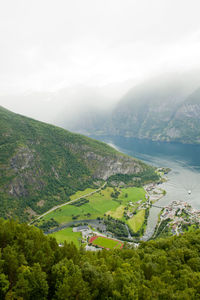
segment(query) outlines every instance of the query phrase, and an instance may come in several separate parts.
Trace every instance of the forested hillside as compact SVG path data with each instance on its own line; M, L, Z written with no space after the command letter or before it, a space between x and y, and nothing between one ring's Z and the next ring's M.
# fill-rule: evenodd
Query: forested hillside
M61 128L44 123L19 115L13 113L1 107L0 108L0 197L1 201L0 206L0 216L6 217L17 216L22 220L28 220L56 205L65 202L69 200L69 196L79 190L83 190L88 187L99 187L103 181L115 174L143 174L147 171L151 170L151 174L155 174L153 168L147 166L143 163L135 159L122 154L105 144L77 134L74 134Z
M165 300L172 299L200 299L200 231L195 232L156 241L144 242L136 249L127 249L95 252L86 252L82 249L78 250L73 244L65 244L60 248L55 239L45 236L39 229L23 224L19 224L13 220L7 221L0 219L0 245L1 249L0 266L0 299L22 299L26 300L55 299L60 300L73 299L86 300L95 299L142 299L146 300L155 299Z

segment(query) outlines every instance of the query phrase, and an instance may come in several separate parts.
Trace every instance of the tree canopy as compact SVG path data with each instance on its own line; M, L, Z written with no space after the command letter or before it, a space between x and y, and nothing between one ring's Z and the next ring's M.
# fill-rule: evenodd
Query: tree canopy
M193 233L187 233L182 236L176 236L169 238L146 242L142 242L138 248L131 249L128 244L121 250L87 252L83 249L78 250L74 244L65 244L60 248L55 239L44 235L41 230L25 224L20 224L13 220L6 220L0 219L0 299L53 299L57 300L76 299L168 299L200 299L200 230Z

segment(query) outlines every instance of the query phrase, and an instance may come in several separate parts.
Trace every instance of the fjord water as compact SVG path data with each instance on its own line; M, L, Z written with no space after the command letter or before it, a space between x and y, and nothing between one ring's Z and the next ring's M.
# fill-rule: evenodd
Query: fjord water
M186 201L195 208L200 209L200 145L189 145L176 143L158 142L133 138L117 137L101 137L100 139L124 153L142 160L157 167L167 167L171 168L171 172L167 175L168 181L160 186L168 193L156 203L160 206L165 206L174 200ZM159 208L152 207L150 211L146 232L143 238L145 240L149 239L152 235L156 225L159 211ZM191 195L187 194L190 189L191 191Z

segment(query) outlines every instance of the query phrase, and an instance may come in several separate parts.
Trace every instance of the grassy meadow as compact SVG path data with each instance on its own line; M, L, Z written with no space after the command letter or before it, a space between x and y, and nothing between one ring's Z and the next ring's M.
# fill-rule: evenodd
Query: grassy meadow
M49 235L51 236L55 238L56 238L57 242L59 243L63 243L64 241L71 242L72 242L78 247L80 246L80 242L79 242L81 238L82 237L81 232L73 232L73 229L70 227L61 230L57 232L55 232Z
M146 201L145 194L145 190L142 188L132 187L128 187L130 188L125 188L121 189L118 199L120 205L115 209L112 209L110 210L105 214L109 215L114 218L123 220L125 221L124 217L123 219L124 211L125 207L131 202L134 204L136 202L140 200L142 200L142 202L144 202ZM137 207L136 205L135 209Z
M136 232L140 229L143 224L145 216L145 210L143 209L141 210L139 210L137 214L132 217L132 218L128 220L128 224L133 231Z
M100 237L98 237L91 243L94 245L96 245L103 248L110 249L118 249L122 247L123 243L119 241L102 237L98 236Z
M123 210L126 205L130 202L135 202L139 200L145 201L145 192L143 188L138 188L134 187L124 188L121 189L118 198L114 198L110 195L115 191L112 187L107 187L107 188L87 197L87 199L90 201L80 206L75 206L74 203L64 206L44 216L40 221L44 220L46 221L52 218L56 220L60 224L69 222L74 220L95 219L98 217L103 217L105 213L110 215L116 218L123 219ZM70 198L73 200L87 194L94 190L90 189L85 190L77 193Z
M73 200L77 199L78 198L88 194L95 191L97 189L88 188L82 191L78 191L74 194L70 196L70 201Z

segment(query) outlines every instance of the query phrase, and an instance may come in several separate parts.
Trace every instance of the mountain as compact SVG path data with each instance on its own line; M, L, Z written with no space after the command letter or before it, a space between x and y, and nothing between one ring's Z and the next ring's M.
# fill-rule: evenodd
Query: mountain
M200 142L200 88L196 90L188 97L186 99L176 110L172 119L169 123L164 133L163 139L164 138L167 140L174 140L179 141L185 143L195 143L199 144Z
M132 85L130 81L119 84L110 84L103 86L96 86L94 87L90 86L76 85L58 89L59 90L44 92L46 91L29 91L4 95L5 94L0 94L0 101L1 105L8 109L37 120L48 123L74 131L78 132L83 127L85 133L91 131L94 126L102 128L98 126L98 122L102 123L102 118L107 119L107 115L113 105Z
M199 71L186 73L175 73L163 75L151 79L134 87L127 92L116 105L116 106L105 113L99 112L93 113L93 118L86 118L90 124L82 118L82 123L78 130L76 125L73 130L95 135L108 135L132 137L143 139L149 139L159 141L169 141L185 143L200 143L200 86L199 81L200 75Z
M21 220L25 220L43 212L58 204L68 201L70 195L79 190L83 190L88 187L93 187L101 185L103 181L116 174L140 174L150 170L154 174L154 169L137 160L120 153L106 144L91 139L78 134L74 134L58 127L37 121L11 112L0 106L0 168L1 172L0 183L0 197L1 201L0 210L0 216L7 217L18 216Z
M171 76L172 77L164 76L164 77L153 79L132 89L123 97L114 110L108 123L109 133L113 135L120 135L130 137L145 138L153 140L166 141L174 141L186 143L200 143L200 113L199 115L200 107L200 90L195 82L192 84L184 78Z

